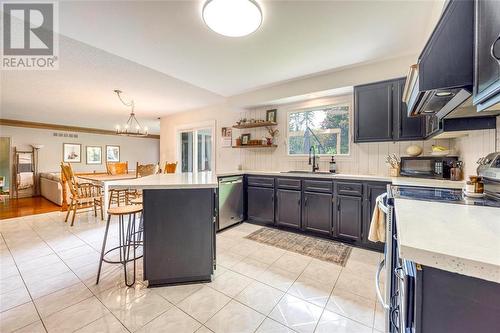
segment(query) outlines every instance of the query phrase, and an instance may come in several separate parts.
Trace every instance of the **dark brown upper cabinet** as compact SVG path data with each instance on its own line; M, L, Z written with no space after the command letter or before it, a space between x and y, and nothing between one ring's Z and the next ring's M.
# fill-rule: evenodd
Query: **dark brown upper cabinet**
M475 27L474 81L473 98L473 102L477 107L478 112L494 106L498 110L500 101L500 1L496 0L482 0L475 2L475 12L476 16Z
M423 117L407 117L406 105L402 101L402 94L405 82L405 78L394 79L362 85L354 87L354 142L372 142L395 141L416 140L424 138L424 121Z

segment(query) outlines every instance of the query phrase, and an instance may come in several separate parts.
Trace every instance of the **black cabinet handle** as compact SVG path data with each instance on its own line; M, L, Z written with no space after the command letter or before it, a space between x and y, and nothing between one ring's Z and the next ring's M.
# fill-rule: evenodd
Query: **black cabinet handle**
M497 51L500 52L500 50L496 50L496 47L498 43L500 40L500 35L499 35L492 44L490 48L490 54L497 62L500 61L500 54L497 54Z

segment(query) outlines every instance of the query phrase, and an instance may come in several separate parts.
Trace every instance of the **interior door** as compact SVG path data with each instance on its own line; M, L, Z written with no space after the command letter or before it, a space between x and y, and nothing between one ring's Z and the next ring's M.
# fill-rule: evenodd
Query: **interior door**
M215 163L214 158L214 148L213 137L214 133L212 127L203 127L199 128L188 129L180 131L178 140L179 144L179 158L181 162L181 166L180 168L181 172L200 172L213 171Z

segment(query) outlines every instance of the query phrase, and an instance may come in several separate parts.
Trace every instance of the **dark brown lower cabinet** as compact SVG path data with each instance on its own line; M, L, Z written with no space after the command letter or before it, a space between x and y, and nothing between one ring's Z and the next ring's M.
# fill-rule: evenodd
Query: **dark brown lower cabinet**
M330 235L332 231L332 194L326 193L304 192L303 197L303 205L302 209L303 223L303 229L309 231Z
M335 236L353 241L360 241L361 237L362 198L357 196L337 195L336 200L337 204L336 215L336 225Z
M274 188L258 187L248 186L247 193L247 215L249 220L254 220L254 221L272 224L274 223Z
M293 190L279 189L275 191L277 200L276 205L276 225L283 226L300 229L301 225L301 191Z

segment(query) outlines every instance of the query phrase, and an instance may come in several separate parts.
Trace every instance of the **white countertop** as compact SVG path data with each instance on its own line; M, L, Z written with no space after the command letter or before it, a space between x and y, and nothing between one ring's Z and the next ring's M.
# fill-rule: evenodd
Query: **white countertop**
M253 175L270 176L274 176L308 178L342 179L380 181L391 182L391 177L375 175L364 175L344 174L336 173L338 174L322 173L312 173L305 171L303 173L299 172L290 172L270 171L241 170L237 171L232 171L216 173L218 177L221 177L235 175Z
M500 208L423 201L403 199L395 199L395 208L400 257L417 263L469 276L500 283Z
M197 188L217 188L218 186L217 177L213 174L209 172L201 172L199 173L187 173L165 174L159 174L138 178L104 182L107 187L111 189L125 188L138 189L174 189Z
M465 183L462 181L456 181L420 178L408 177L392 177L376 175L352 174L348 174L338 173L334 174L320 173L312 173L308 172L300 173L292 173L276 171L265 171L243 170L217 173L217 177L221 177L235 175L245 175L243 174L251 175L274 176L290 177L311 178L322 178L335 180L338 179L342 179L366 181L373 181L390 182L394 185L402 185L424 187L449 188L463 188Z

